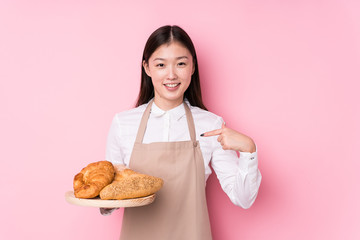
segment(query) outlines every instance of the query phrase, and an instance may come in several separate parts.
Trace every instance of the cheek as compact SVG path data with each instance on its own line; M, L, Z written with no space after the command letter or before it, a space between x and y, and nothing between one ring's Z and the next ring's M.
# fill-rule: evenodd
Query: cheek
M186 90L189 86L191 82L191 77L186 83L186 88L185 88Z
M164 76L164 74L160 71L153 71L151 77L153 82L159 82L163 80Z
M191 84L190 83L192 76L191 72L188 71L184 73L182 77L183 79L184 80L185 80L187 84Z

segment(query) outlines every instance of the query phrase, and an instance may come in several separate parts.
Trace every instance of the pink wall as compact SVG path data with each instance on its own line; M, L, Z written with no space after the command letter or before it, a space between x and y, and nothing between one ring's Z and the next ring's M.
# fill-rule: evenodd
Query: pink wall
M0 239L117 239L120 230L121 210L108 217L101 216L97 209L73 206L65 202L64 193L72 188L72 178L86 163L104 159L106 135L114 113L133 107L139 87L140 61L145 41L152 31L163 24L179 24L193 37L198 52L205 102L210 110L224 117L228 125L253 137L258 145L259 165L263 175L263 180L257 200L251 209L246 210L233 206L221 189L214 174L208 181L208 201L215 240L262 239L360 239L360 210L359 203L360 161L354 150L360 146L359 82L360 78L360 5L358 1L331 0L327 1L220 1L212 4L208 1L125 1L9 1L0 2L0 153L2 164L0 178L1 190Z

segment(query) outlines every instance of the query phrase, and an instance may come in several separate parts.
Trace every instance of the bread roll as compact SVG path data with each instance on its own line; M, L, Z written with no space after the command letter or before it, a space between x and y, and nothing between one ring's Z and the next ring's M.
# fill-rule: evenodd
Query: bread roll
M144 197L152 194L160 190L163 185L163 180L160 178L138 173L130 169L124 169L124 170L116 172L114 181L109 185L102 189L100 193L100 198L104 200L111 200L109 199L118 200L143 197Z
M91 163L80 171L82 172L75 175L73 183L75 197L80 198L93 198L99 195L99 194L102 189L113 181L115 175L115 171L114 167L111 162L105 161L101 161L97 162Z

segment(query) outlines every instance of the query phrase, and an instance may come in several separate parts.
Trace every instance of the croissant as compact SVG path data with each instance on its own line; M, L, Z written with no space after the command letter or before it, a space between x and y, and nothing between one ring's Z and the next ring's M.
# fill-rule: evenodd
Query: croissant
M114 167L111 162L105 161L101 161L97 162L91 163L81 170L81 172L75 175L73 183L74 193L75 197L80 198L93 198L99 195L99 194L102 189L113 181L115 173Z
M108 200L113 199L118 200L143 197L150 195L160 190L163 185L163 180L160 178L138 173L130 169L125 169L121 171L116 171L115 178L113 182L109 185L102 189L100 193L100 198L104 200Z

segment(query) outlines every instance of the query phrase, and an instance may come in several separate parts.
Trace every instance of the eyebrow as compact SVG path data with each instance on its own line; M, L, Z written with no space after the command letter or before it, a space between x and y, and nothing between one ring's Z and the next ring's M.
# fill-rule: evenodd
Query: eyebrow
M177 57L176 60L179 60L184 58L188 59L188 57L186 56L179 56L181 57ZM160 60L164 61L167 59L163 58L156 58L152 61Z

